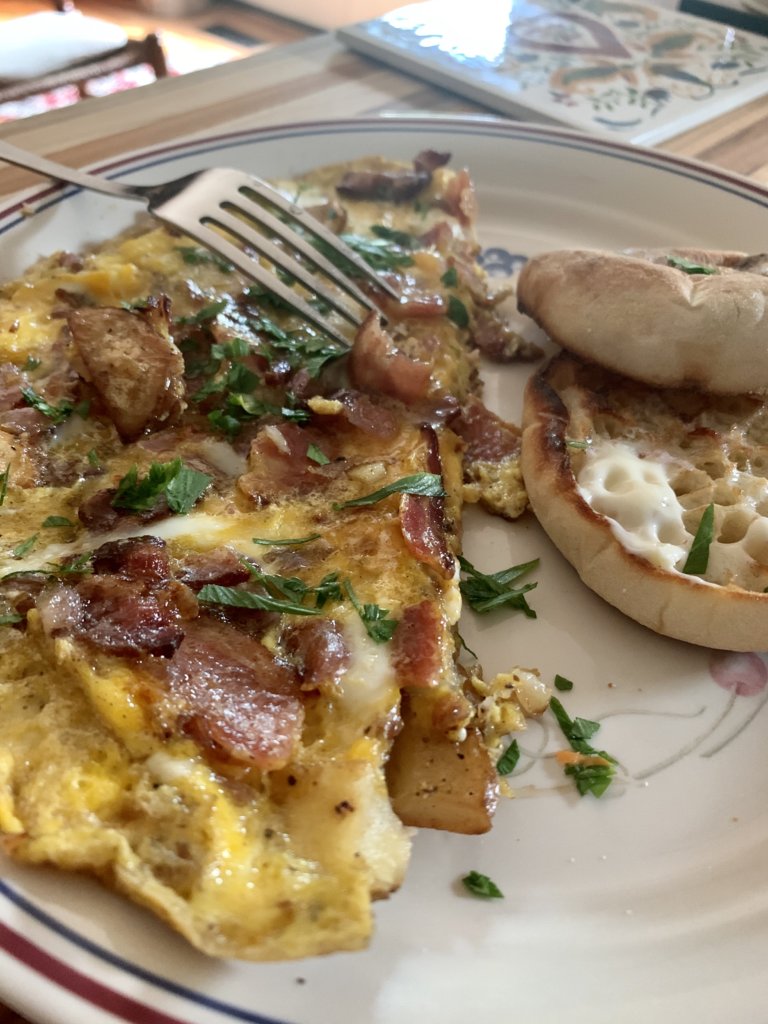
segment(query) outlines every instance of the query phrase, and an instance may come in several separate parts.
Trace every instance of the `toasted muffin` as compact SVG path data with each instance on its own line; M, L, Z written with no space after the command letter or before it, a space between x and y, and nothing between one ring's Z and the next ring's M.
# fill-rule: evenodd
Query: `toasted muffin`
M751 256L738 252L679 249L651 250L631 249L619 253L597 250L565 250L545 253L530 260L521 273L518 285L518 305L556 342L573 353L633 379L658 386L699 388L719 395L768 391L768 255Z
M526 392L523 419L522 468L531 506L548 535L590 588L628 616L659 633L695 644L730 650L763 650L768 632L768 406L756 395L717 396L689 389L654 389L562 352L530 379ZM693 571L688 558L698 533L697 544L706 564ZM711 532L701 523L711 505L715 514Z

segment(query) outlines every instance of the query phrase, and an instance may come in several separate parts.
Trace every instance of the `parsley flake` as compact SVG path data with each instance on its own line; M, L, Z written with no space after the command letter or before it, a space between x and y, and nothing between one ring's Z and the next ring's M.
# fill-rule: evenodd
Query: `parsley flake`
M259 545L268 546L292 546L305 544L321 538L321 534L315 533L299 538L274 539L264 538L252 538L252 542Z
M180 458L166 463L153 462L145 476L140 479L138 468L135 464L118 483L116 492L111 506L137 512L152 510L160 497L165 496L170 510L176 514L184 514L188 513L212 481L212 477L184 465Z
M0 475L0 508L3 505L7 494L10 472L10 462Z
M574 763L565 765L564 772L573 778L580 795L591 793L597 798L604 794L615 774L616 759L604 751L596 749L588 742L600 728L600 724L591 720L579 718L571 718L559 700L553 696L549 706L572 750L576 753L601 759L597 763L585 764Z
M455 266L450 266L441 277L441 283L447 287L455 287L458 283L458 274Z
M505 751L498 760L496 765L497 771L500 776L504 776L510 774L517 765L520 757L520 751L518 741L514 738L510 743Z
M0 614L0 626L16 624L17 623L23 621L23 616L14 612L10 612L8 613Z
M572 681L561 675L556 674L554 678L554 685L557 690L562 692L571 691L574 685Z
M358 614L370 638L376 643L381 644L389 641L392 637L399 622L391 618L389 611L376 604L364 604L359 601L350 581L346 580L344 584L347 595Z
M523 612L528 618L536 618L536 613L528 604L524 594L538 586L535 582L516 587L511 584L518 579L538 566L540 560L536 559L490 574L485 574L478 570L464 556L459 556L460 566L466 577L460 581L460 590L472 609L480 614L484 614L498 607L505 607Z
M65 421L76 409L72 402L66 400L57 405L52 404L30 387L21 385L20 391L28 405L36 409L57 425Z
M76 524L66 517L53 515L46 518L41 525L41 528L50 529L48 528L74 527Z
M465 304L456 295L451 295L448 301L448 305L446 313L447 317L457 326L461 328L468 328L470 321L469 313Z
M685 258L672 255L667 255L667 264L688 274L695 275L693 274L711 275L719 273L717 268L711 266L698 264Z
M12 550L11 554L14 559L20 559L22 558L31 551L38 539L39 534L35 533L17 545Z
M706 572L708 565L710 547L714 538L714 504L712 503L704 510L685 563L682 569L683 574L702 574Z
M313 461L319 465L326 465L330 463L330 460L326 454L316 445L313 443L308 446L307 453L307 458Z
M189 247L176 247L184 262L190 265L204 265L208 264L213 265L218 269L225 273L232 273L235 269L234 265L227 261L217 254L199 247L191 246Z
M337 510L349 508L368 506L375 504L395 493L439 497L444 497L446 493L443 487L441 475L431 473L417 473L400 478L373 492L355 499L333 504L333 508Z
M473 895L483 899L502 898L504 895L495 883L486 875L473 870L466 874L461 880L466 889Z

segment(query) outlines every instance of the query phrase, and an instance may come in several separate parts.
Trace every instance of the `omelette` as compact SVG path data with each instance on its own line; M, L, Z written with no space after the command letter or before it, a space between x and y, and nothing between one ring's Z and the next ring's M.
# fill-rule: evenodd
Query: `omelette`
M257 960L286 959L362 948L371 936L371 901L393 892L404 879L413 825L476 833L489 829L498 789L487 722L488 692L458 660L460 515L465 495L517 516L526 504L517 464L519 434L486 411L479 397L478 346L513 359L527 354L499 317L476 258L474 189L466 171L450 171L444 154L426 153L407 166L376 159L323 169L278 186L345 237L402 295L399 303L377 295L387 322L371 313L346 349L286 310L276 296L239 276L224 260L148 219L86 254L57 252L0 289L0 824L6 853L23 863L91 873L151 910L209 955ZM510 685L498 699L511 705L507 728L520 721Z

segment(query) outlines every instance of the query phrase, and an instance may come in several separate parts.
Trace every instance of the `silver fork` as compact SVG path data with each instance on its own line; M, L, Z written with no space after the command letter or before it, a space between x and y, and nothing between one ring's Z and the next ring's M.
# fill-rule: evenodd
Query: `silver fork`
M353 265L358 273L396 300L400 296L353 249L306 211L257 177L229 168L207 169L158 185L137 185L117 182L60 164L0 140L0 159L42 175L111 196L142 201L156 218L177 228L215 252L281 299L286 305L346 347L350 340L306 299L280 279L275 270L265 268L251 252L264 256L274 267L290 275L352 325L358 328L365 316L345 302L319 279L317 270L355 300L366 311L379 309L342 269L320 252L298 228ZM284 246L310 263L300 262Z

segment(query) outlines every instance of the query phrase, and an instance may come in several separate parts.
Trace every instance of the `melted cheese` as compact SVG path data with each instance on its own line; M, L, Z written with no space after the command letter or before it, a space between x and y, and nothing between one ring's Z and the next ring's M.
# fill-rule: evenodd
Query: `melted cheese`
M600 440L590 446L577 479L578 492L594 510L607 518L616 537L627 550L643 557L657 567L672 571L685 558L692 539L683 522L683 510L669 481L668 468L662 461L645 456L640 449L627 442Z

